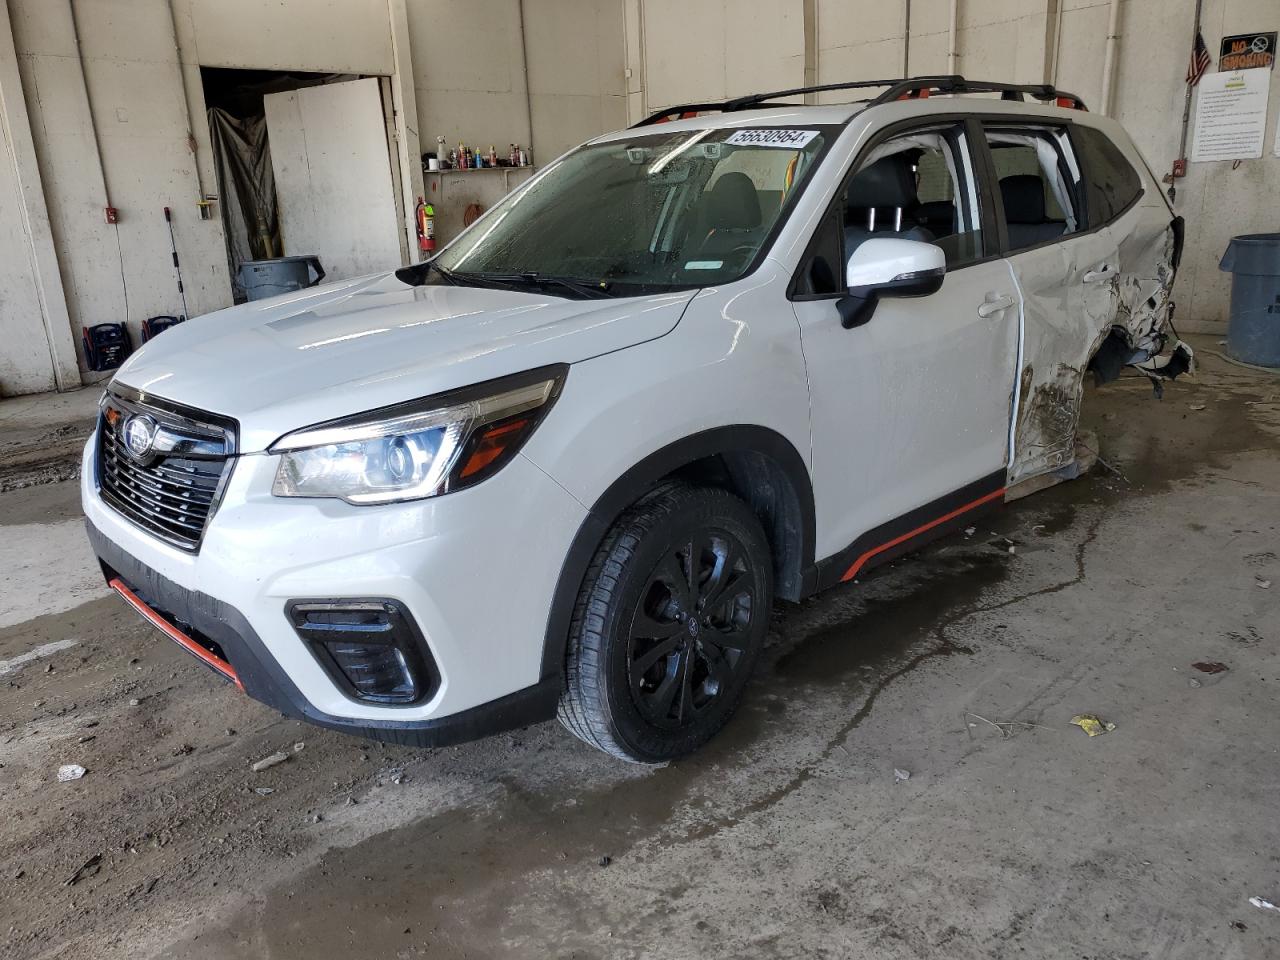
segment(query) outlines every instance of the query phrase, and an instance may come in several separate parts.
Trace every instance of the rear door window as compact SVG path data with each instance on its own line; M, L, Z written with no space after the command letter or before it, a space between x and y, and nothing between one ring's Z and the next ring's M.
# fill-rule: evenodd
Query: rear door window
M1141 179L1124 155L1106 135L1092 128L1076 127L1074 133L1083 160L1089 225L1095 227L1114 220L1128 208L1142 193Z
M986 125L986 136L998 182L1009 251L1014 252L1048 243L1077 232L1083 228L1078 167L1065 130L1050 127Z

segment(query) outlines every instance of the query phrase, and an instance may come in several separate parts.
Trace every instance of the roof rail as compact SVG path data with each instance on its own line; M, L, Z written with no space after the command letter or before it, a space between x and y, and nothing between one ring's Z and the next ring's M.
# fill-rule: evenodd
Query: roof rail
M958 75L911 78L893 82L887 90L870 102L872 106L896 100L926 98L932 93L947 94L1000 93L1002 100L1024 102L1026 96L1045 102L1052 101L1058 106L1070 109L1088 110L1083 100L1075 94L1059 90L1048 84L1012 84L988 81L972 81Z
M943 94L1000 93L1002 100L1023 102L1026 96L1045 102L1052 101L1058 106L1071 109L1088 110L1083 101L1076 95L1056 89L1050 85L1023 85L984 81L971 81L959 75L919 76L921 77L854 81L801 87L744 96L717 102L692 103L674 106L653 114L635 124L633 128L651 125L675 119L686 119L705 112L732 112L770 105L772 101L779 98L831 91L888 88L869 102L869 107L897 100L926 98L933 93Z

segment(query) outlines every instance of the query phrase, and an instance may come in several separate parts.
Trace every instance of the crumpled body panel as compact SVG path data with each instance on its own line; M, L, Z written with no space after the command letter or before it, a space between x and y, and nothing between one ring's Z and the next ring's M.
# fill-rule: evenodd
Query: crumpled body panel
M1120 238L1119 249L1120 274L1117 285L1119 314L1115 323L1127 331L1134 350L1156 355L1164 345L1170 312L1172 283L1174 279L1173 255L1174 233L1162 219L1144 229L1137 229Z
M1023 296L1022 333L1013 447L1008 480L1011 484L1062 468L1072 462L1085 375L1095 354L1110 336L1122 342L1126 363L1140 363L1159 353L1165 343L1171 303L1174 243L1167 207L1159 202L1137 206L1107 228L1044 249L1057 251L1060 258L1025 256L1031 273L1021 265L1024 257L1013 258ZM1114 264L1118 270L1107 280L1085 280L1104 263ZM1060 271L1056 278L1047 275L1056 265Z

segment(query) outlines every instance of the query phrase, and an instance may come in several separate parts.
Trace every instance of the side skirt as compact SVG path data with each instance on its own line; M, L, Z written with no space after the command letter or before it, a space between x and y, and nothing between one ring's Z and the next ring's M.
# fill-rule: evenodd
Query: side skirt
M1002 469L863 534L848 547L818 563L814 592L851 580L879 565L913 551L935 539L971 523L974 518L1003 506L1007 473Z

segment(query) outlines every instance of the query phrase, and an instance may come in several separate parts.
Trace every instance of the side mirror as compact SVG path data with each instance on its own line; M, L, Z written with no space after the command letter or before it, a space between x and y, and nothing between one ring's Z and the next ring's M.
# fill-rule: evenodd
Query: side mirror
M862 242L849 258L846 270L847 294L836 303L845 329L863 325L871 319L879 299L883 297L920 297L934 294L941 288L945 275L945 257L943 251L933 243L895 238L871 238Z

